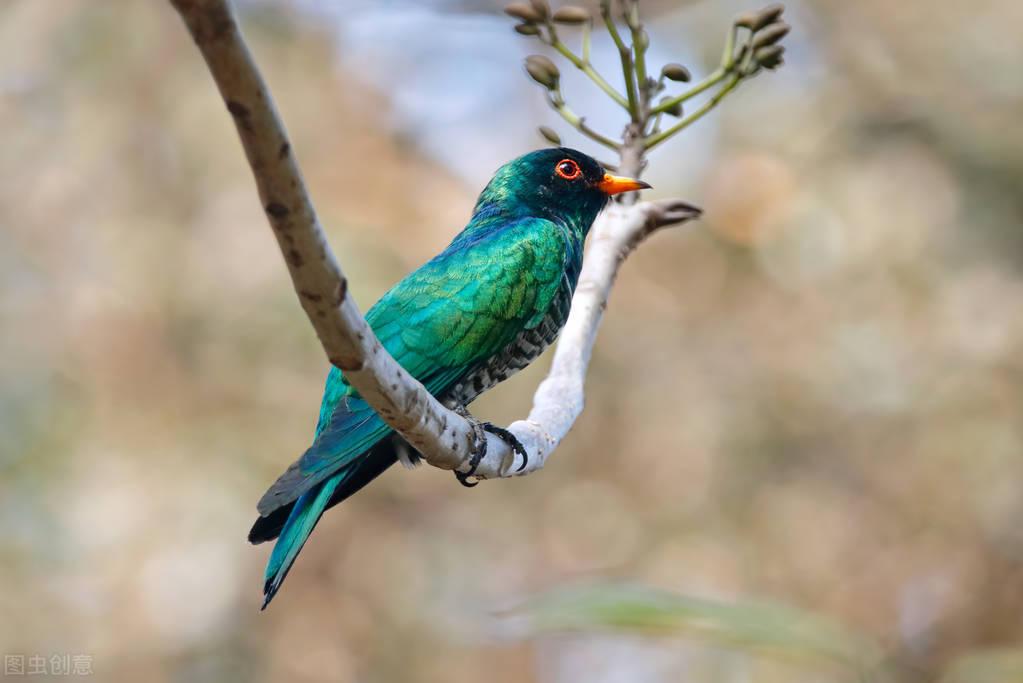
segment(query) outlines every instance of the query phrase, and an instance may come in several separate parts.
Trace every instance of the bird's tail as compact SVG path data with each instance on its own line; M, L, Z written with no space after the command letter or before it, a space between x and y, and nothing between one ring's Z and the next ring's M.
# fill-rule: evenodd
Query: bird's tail
M268 562L265 575L263 610L275 596L307 539L312 532L325 510L343 501L364 487L398 460L393 440L383 440L377 444L355 463L340 470L331 477L303 494L292 503L256 520L249 534L249 542L260 543L278 538Z
M307 539L317 524L338 486L348 473L344 470L305 493L297 499L274 547L266 568L264 588L264 602L261 609L265 609L278 591Z

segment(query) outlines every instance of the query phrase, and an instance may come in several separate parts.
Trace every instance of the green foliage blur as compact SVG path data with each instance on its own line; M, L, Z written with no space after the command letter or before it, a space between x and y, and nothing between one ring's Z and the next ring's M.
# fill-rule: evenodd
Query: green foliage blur
M696 226L657 235L628 260L612 298L588 376L587 411L543 473L465 490L446 471L395 469L323 519L271 610L259 614L261 574L269 548L244 542L260 494L309 443L327 363L293 293L229 119L185 30L166 2L5 0L0 6L0 570L0 655L89 655L96 680L203 681L787 682L1008 683L1023 681L1023 174L1023 5L1009 0L789 1L786 66L745 85L710 116L650 155L651 196L686 198L706 209ZM343 3L332 13L311 0L240 2L245 32L273 90L329 235L364 309L395 281L442 248L467 219L477 192L500 161L543 144L534 128L548 124L569 144L593 151L557 122L519 67L530 46L491 2ZM696 78L714 68L731 17L758 3L642 0L655 62L683 61ZM524 416L548 358L478 401L474 413L501 423ZM366 42L392 52L387 67L363 57ZM614 83L607 46L595 45L595 58ZM494 32L485 49L466 47L481 29ZM570 101L589 87L564 75ZM486 67L508 74L498 87L483 77ZM475 105L488 115L456 118Z

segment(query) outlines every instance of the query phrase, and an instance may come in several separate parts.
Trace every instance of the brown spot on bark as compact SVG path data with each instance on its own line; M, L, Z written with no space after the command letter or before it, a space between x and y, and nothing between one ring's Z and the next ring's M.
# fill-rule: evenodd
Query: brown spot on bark
M346 297L348 285L346 277L341 279L337 286L335 293L335 299L334 306L340 306Z
M235 118L246 118L250 116L250 111L246 106L234 100L228 100L226 103L228 110Z
M213 23L212 30L212 38L219 41L235 30L235 23L228 17L220 17Z
M298 250L294 249L290 249L287 253L287 257L289 262L293 267L298 268L303 266L304 262L301 254Z
M250 133L252 132L252 126L250 118L250 111L246 106L234 100L228 100L226 104L229 111L234 118L239 128L244 131Z
M310 301L314 302L318 302L322 300L322 296L316 293L307 291L301 291L300 296Z
M203 8L207 14L209 23L208 22L209 35L203 37L214 40L223 40L227 35L235 30L235 23L229 10L224 6L220 7Z
M265 208L266 212L272 217L276 219L282 219L289 215L289 209L284 205L275 201L270 201Z
M279 160L283 159L289 154L290 150L290 144L286 142L281 145L279 150L278 157Z

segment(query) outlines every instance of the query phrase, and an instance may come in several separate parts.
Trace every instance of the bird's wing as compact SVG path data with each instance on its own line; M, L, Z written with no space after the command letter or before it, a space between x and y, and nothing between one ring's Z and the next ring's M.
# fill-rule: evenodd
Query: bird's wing
M539 325L552 301L566 268L567 238L564 229L544 219L527 219L487 232L475 240L456 240L448 249L398 283L367 312L367 320L382 344L400 365L435 395L441 395L471 369L509 345L521 331ZM337 369L330 370L314 444L277 481L260 500L257 508L262 516L295 500L298 496L354 462L364 452L392 431L347 383Z

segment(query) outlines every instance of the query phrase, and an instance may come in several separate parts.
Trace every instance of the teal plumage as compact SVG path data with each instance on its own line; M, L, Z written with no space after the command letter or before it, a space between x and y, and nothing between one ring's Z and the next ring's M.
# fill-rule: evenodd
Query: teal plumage
M481 194L469 223L444 251L399 282L366 313L366 320L389 353L431 393L449 405L466 406L481 393L525 366L553 342L565 321L580 269L585 235L611 193L646 185L607 175L596 161L574 150L560 148L532 152L501 167ZM256 544L280 536L267 565L264 608L276 593L323 511L354 493L397 460L398 437L358 395L336 367L329 371L313 444L265 494L258 504L260 515L248 538Z

